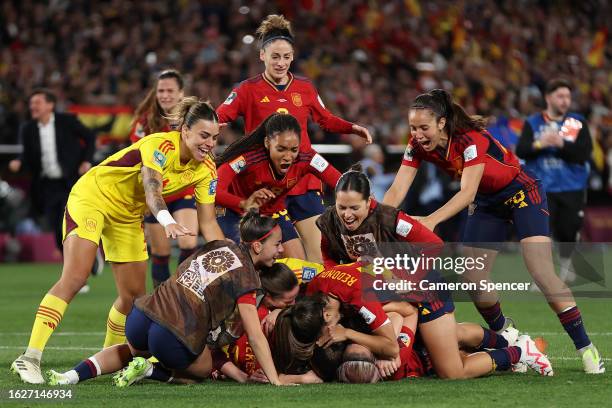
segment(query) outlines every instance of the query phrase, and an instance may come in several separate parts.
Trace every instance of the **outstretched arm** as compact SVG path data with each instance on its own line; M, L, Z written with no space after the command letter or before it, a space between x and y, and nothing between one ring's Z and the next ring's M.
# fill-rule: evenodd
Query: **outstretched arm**
M163 185L162 180L162 174L157 171L143 165L141 171L145 195L146 203L150 210L155 216L161 225L164 227L167 237L175 238L179 236L190 235L194 235L194 232L176 222L169 212L165 202L162 196Z

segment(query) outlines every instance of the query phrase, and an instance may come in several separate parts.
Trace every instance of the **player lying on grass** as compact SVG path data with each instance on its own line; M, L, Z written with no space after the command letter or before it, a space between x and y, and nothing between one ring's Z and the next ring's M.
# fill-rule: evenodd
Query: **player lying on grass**
M430 303L419 303L414 313L400 312L404 318L394 329L384 309L384 305L364 293L363 277L369 275L363 272L359 263L338 265L319 274L308 284L307 294L323 293L327 295L325 313L326 326L318 344L324 347L335 343L347 341L362 345L372 352L379 360L378 365L382 378L391 375L401 366L400 348L397 341L398 337L413 337L417 327L436 374L441 378L472 378L486 375L495 370L500 371L508 370L517 363L523 363L542 375L553 375L552 367L546 356L540 352L529 336L524 335L517 338L516 328L501 335L472 323L456 324L453 313L454 307L450 298L436 300L444 303L446 312L442 314L427 311ZM346 328L339 322L343 315L342 308L348 306L366 321L369 331ZM405 302L391 302L385 306L400 311L395 305L405 303L406 308L411 306ZM460 352L460 348L481 351L485 351L466 355ZM432 314L438 316L431 320L425 318ZM450 344L447 338L453 339L454 344ZM418 319L413 317L418 312ZM450 349L443 350L442 346Z
M222 215L218 217L218 222L227 237L235 239L237 235L237 224L242 213L250 208L259 208L260 213L279 218L279 224L283 232L283 244L287 257L306 259L301 240L287 212L285 200L289 191L309 175L313 175L333 188L341 174L321 156L311 149L305 152L300 152L301 128L296 118L288 114L275 113L270 116L251 134L232 143L216 161L219 175L219 189L216 199L216 204Z
M184 262L175 276L166 281L151 294L140 298L136 301L126 323L127 344L118 345L105 349L77 365L74 369L64 373L49 371L49 385L73 384L101 375L115 372L127 366L133 357L156 357L161 364L151 366L150 378L162 381L197 381L207 378L211 373L213 363L209 344L221 346L237 333L229 333L226 327L235 330L240 325L247 334L253 351L270 383L281 386L285 383L279 378L273 363L268 342L261 328L254 300L262 288L258 270L265 267L270 267L282 252L281 233L276 220L251 211L244 216L240 226L241 244L234 244L224 240L210 242L189 258L190 262ZM125 386L139 378L125 378L122 372L115 380L117 385ZM230 324L239 321L241 325Z
M369 180L362 172L352 170L342 175L335 189L335 206L329 207L316 223L322 231L322 253L327 264L339 263L345 260L351 261L363 256L381 252L383 245L395 242L424 242L430 246L440 245L441 240L421 224L395 208L376 203L371 197ZM486 374L490 371L491 359L495 359L497 369L501 370L509 368L521 359L529 364L533 363L530 355L516 353L516 349L482 355L474 354L465 359L461 359L454 315L454 306L448 294L442 293L438 294L430 293L432 297L419 302L418 329L431 358L436 374L442 378L468 378ZM395 358L398 351L394 337L385 336L384 341L376 341L376 348L384 345L384 351L369 347L373 353ZM365 312L367 321L374 325L373 330L380 329L385 320L379 306L375 306L379 313L373 313L366 305ZM322 282L323 274L319 274L309 285L308 292L312 293L317 285L322 285L320 291L327 291L343 282L328 283L313 285L318 279ZM345 302L363 301L361 291L355 292L353 287L340 288L348 293ZM552 369L548 361L546 365L531 365L543 375L552 375ZM348 336L343 329L330 329L329 335L337 339ZM535 350L535 346L529 338L523 339ZM346 271L350 274L362 275L356 272Z

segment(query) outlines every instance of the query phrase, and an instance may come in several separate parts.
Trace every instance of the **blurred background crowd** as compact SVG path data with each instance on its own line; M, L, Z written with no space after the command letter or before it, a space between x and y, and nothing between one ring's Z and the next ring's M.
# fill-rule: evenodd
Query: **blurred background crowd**
M591 185L593 200L609 200L612 195L612 144L611 93L612 83L610 33L612 3L605 0L564 1L412 0L279 0L275 1L195 0L161 1L7 0L0 7L0 144L16 144L19 124L28 117L27 97L35 86L46 85L58 95L58 110L68 110L72 105L119 106L136 107L160 69L176 68L186 75L186 93L210 99L217 107L237 83L263 71L254 30L267 14L280 13L291 19L296 37L297 54L291 71L312 78L327 107L338 116L370 128L378 145L405 144L408 135L407 108L417 94L439 87L449 90L469 112L489 116L491 132L511 149L515 144L525 117L543 108L543 86L551 77L565 76L574 83L572 109L588 117L594 142ZM323 134L314 124L310 132L314 143L352 143L355 151L351 158L359 160L364 154L358 142L340 135ZM398 161L385 161L386 150L370 150L365 157L387 167L376 171L396 172ZM241 132L238 125L224 134L226 143ZM3 172L11 155L0 155ZM426 173L425 180L435 181L439 175ZM113 135L118 144L128 131Z

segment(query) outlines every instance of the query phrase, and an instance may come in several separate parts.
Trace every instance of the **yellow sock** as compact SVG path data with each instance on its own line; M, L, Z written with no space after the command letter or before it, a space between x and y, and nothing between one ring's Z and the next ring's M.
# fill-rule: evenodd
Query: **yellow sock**
M121 344L125 343L125 324L127 316L118 311L113 304L109 312L107 323L107 328L106 335L103 348L106 348L117 344Z
M43 351L51 335L59 324L68 305L65 301L51 294L46 294L40 304L36 314L28 346L28 348Z

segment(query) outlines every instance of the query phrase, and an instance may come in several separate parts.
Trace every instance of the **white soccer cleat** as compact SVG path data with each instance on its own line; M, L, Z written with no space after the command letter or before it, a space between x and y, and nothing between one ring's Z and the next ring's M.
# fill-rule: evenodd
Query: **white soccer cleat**
M65 385L70 385L75 383L65 374L67 373L59 373L53 370L48 370L46 373L48 381L48 384L52 386Z
M515 346L518 338L520 334L518 330L514 326L510 325L500 333L498 334L500 335L508 342L508 346L511 347L511 346Z
M590 374L601 374L605 373L605 369L603 359L593 344L591 343L590 345L578 351L581 355L584 369L585 373Z
M11 372L18 374L21 380L26 383L33 384L44 384L45 381L41 373L40 366L40 361L32 358L21 355L11 364Z
M516 344L521 350L521 355L520 362L521 362L541 375L546 376L553 376L554 374L552 366L547 356L538 349L534 341L530 337L529 335L522 335L518 337Z

